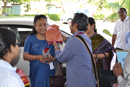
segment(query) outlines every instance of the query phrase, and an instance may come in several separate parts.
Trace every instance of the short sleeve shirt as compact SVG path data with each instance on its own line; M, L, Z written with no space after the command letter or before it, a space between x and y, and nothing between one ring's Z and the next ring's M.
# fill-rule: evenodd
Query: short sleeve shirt
M117 36L116 43L116 47L123 49L125 48L126 44L125 38L126 34L130 29L130 18L127 16L124 21L121 21L121 19L118 20L115 25L113 34L116 34Z

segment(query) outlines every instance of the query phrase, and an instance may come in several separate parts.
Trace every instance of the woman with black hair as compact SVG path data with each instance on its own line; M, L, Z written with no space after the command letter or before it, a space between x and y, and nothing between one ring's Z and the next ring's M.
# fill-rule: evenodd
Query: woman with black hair
M102 36L99 34L97 34L96 26L95 21L92 17L89 17L88 20L88 28L87 26L88 30L84 32L86 33L86 35L91 39L92 43L93 57L95 58L97 69L99 69L100 62L99 59L101 59L101 69L104 70L109 70L109 69L107 65L106 59L107 59L109 66L110 67L113 54L112 50L113 50L114 47ZM105 54L106 56L108 58L105 58Z
M18 53L19 49L17 43L18 41L16 39L16 34L11 30L4 28L0 28L0 87L25 87L23 82L22 81L20 77L16 72L17 67L16 69L16 67L12 67L10 64L13 59L15 59Z
M34 27L32 32L30 36L28 36L25 42L24 47L24 52L23 57L24 59L29 61L30 63L30 75L29 75L31 82L31 87L49 87L49 75L54 75L54 69L52 70L50 70L50 68L49 64L47 64L48 62L44 56L43 57L45 48L49 48L50 51L48 52L53 56L54 56L54 52L55 52L53 45L48 45L46 39L45 35L47 28L47 19L45 15L36 15L34 18ZM48 61L54 61L53 59L51 60L51 59Z
M97 83L93 73L92 65L91 61L91 57L90 57L89 53L82 42L78 39L75 37L78 35L82 36L88 44L89 47L92 53L91 41L84 33L87 29L88 22L88 18L85 14L81 13L75 13L74 18L73 18L71 23L70 26L71 34L72 32L73 36L68 38L68 37L63 36L64 41L65 39L66 44L63 50L64 51L60 51L58 47L58 45L54 40L53 44L55 48L55 58L60 62L66 62L67 80L67 86L70 87L96 87L96 83Z

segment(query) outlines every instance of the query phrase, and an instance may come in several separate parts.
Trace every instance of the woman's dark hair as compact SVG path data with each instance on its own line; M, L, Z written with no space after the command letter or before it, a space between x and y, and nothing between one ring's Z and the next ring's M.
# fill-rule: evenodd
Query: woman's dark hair
M88 23L88 19L87 15L86 15L83 13L75 13L74 18L72 20L72 25L75 23L77 23L77 29L80 31L86 31L87 29Z
M95 18L89 17L88 19L88 23L91 25L95 24L94 25L94 32L96 32L97 34L96 23L94 19Z
M0 58L4 58L3 57L7 52L8 50L9 52L11 44L15 47L16 45L16 34L11 30L4 28L0 28Z
M34 22L33 22L35 26L36 24L39 19L44 18L47 22L47 17L44 15L36 15L34 18ZM37 33L37 31L35 29L35 27L33 27L33 31L29 34L32 35Z

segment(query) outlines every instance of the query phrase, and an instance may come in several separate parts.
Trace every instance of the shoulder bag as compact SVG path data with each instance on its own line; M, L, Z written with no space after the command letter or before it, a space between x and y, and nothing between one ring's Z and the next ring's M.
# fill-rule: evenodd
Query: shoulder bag
M54 76L50 76L49 80L50 84L50 87L64 87L65 81L66 83L66 78L64 77L62 67L61 69L61 65L58 61L62 74L63 75Z
M97 83L96 87L99 87L98 78L96 66L96 64L92 54L88 45L86 41L82 36L78 35L76 35L76 39L77 38L83 43L87 50L90 55L92 64L93 71L95 78L97 82Z
M101 58L99 61L100 63L98 71L97 69L98 74L99 84L100 87L113 87L113 83L116 83L117 79L115 75L114 75L112 70L110 70L110 67L108 63L106 54L104 52L103 54L105 55L106 61L108 68L108 70L101 70Z

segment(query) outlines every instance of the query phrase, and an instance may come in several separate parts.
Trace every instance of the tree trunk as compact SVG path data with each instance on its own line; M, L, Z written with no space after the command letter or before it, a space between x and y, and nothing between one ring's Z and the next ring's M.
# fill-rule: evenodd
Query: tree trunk
M65 13L64 4L63 6L64 2L61 2L63 14Z
M8 0L3 0L1 1L5 4L4 5L2 13L3 15L5 12L6 6L8 2Z

